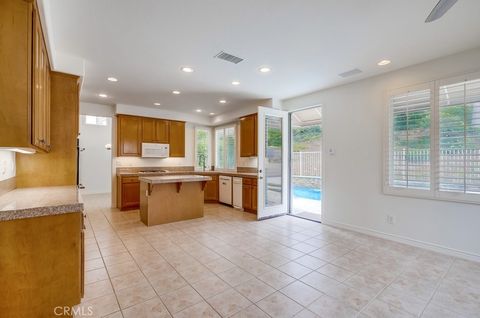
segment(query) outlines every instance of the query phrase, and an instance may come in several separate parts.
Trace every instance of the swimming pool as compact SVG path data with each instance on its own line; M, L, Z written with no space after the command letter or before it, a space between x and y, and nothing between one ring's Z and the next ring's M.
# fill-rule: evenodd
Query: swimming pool
M322 196L322 191L319 189L305 187L299 186L293 186L293 195L296 197L304 198L314 200L321 200Z

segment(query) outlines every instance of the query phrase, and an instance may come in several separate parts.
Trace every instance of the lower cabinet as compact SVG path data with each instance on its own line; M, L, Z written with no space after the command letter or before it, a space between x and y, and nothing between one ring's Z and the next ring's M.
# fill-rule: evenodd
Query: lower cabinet
M219 198L219 185L218 176L214 175L206 175L211 177L213 179L209 181L207 181L204 191L204 201L207 202L218 202Z
M0 222L0 294L0 317L55 317L55 308L59 307L58 311L62 312L64 307L71 307L80 303L84 287L84 250L83 217L82 210L69 213L4 221Z
M120 210L125 210L138 209L140 205L140 184L139 180L137 176L119 176L117 180L117 204Z
M242 201L243 209L247 212L256 213L257 209L257 179L251 178L243 178L242 191Z

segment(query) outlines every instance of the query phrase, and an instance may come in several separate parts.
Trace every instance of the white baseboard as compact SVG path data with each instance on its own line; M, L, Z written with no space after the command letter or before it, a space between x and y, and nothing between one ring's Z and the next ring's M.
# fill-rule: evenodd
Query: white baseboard
M322 223L327 225L349 230L393 241L421 248L464 259L477 262L480 262L480 255L447 247L432 243L422 241L398 235L383 232L367 228L330 220L322 217Z

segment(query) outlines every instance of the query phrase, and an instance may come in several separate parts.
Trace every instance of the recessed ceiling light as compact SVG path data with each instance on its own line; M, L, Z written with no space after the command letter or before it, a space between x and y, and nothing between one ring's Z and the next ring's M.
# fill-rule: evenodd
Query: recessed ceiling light
M212 112L208 114L212 116L216 114Z
M267 73L271 71L272 70L268 67L265 66L261 67L260 66L259 71L262 73Z
M238 81L232 81L232 83L231 84L236 86L240 85L240 82Z
M172 94L177 95L181 94L180 93L180 91L176 90L172 91Z
M197 112L199 113L203 111L200 109L196 109L196 113Z
M109 96L107 94L101 93L97 95L102 98L106 98Z
M160 106L161 104L162 103L155 102L154 105L156 106Z
M118 79L114 77L108 77L107 80L111 82L118 82Z
M181 67L181 69L183 72L190 73L194 72L194 69L190 67L184 66L185 67Z
M384 66L389 64L392 62L389 60L381 60L381 61L377 63L377 65L382 66Z
M219 100L219 103L223 104L227 103L227 101L222 99L223 100Z

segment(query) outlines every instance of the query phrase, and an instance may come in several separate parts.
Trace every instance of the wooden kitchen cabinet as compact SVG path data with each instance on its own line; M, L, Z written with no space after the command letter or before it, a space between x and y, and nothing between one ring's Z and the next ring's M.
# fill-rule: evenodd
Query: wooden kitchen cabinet
M257 156L257 114L253 114L240 118L240 157L253 157Z
M140 205L140 184L139 180L137 176L118 176L117 181L117 192L118 200L117 204L121 211L125 210L138 209Z
M251 178L243 178L242 185L242 203L243 209L247 212L256 213L257 209L257 179Z
M142 142L161 143L169 143L169 120L150 118L142 118Z
M209 181L207 181L204 191L204 201L207 202L218 202L219 198L219 185L218 176L214 175L207 175L205 176L209 176L213 179Z
M18 219L0 222L0 292L2 296L0 300L0 317L54 317L53 309L58 306L71 307L80 303L83 296L84 282L84 249L83 214L80 210L64 214Z
M0 5L0 27L2 34L0 41L0 147L19 148L26 150L47 152L51 150L50 131L50 64L37 7L36 1L14 0L1 0Z
M185 122L177 121L170 121L170 157L185 157Z
M125 115L117 115L117 156L141 156L142 125L142 119L141 117Z

